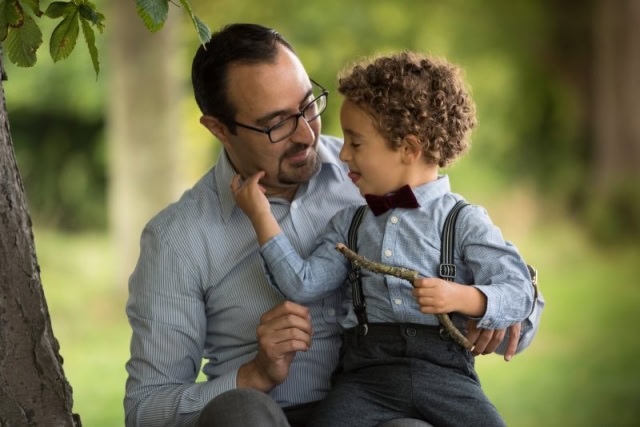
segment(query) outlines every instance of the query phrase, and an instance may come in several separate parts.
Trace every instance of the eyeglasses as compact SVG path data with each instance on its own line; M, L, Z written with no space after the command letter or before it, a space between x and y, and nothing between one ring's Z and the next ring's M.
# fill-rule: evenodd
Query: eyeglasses
M281 121L274 125L267 128L259 128L232 121L230 122L237 126L258 132L267 134L271 143L277 143L291 136L297 129L299 118L302 117L308 123L316 119L323 113L326 108L327 104L328 91L316 82L312 80L314 99L299 112Z

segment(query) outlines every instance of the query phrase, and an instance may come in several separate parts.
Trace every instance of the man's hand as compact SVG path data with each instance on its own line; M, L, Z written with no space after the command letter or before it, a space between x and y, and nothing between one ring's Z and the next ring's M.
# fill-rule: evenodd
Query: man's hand
M306 351L310 348L312 331L309 308L287 301L280 304L263 315L257 329L258 353L254 360L244 365L239 369L236 382L238 388L243 387L250 387L267 392L287 378L289 371L289 367L297 351Z
M477 321L470 319L467 325L467 339L476 347L472 353L474 356L481 355L492 354L502 342L506 333L506 329L495 330L489 329L481 329L477 328ZM504 357L505 361L510 361L515 354L520 336L521 324L519 323L509 327L509 342Z

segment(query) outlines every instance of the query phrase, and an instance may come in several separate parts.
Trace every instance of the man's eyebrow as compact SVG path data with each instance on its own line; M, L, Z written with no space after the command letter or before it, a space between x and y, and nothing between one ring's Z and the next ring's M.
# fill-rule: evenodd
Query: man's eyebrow
M262 116L255 121L258 125L264 125L274 118L280 116L290 114L292 113L290 111L282 110L278 110L276 111L270 112ZM313 92L313 87L311 87L306 93L302 99L300 105L309 98L309 97Z

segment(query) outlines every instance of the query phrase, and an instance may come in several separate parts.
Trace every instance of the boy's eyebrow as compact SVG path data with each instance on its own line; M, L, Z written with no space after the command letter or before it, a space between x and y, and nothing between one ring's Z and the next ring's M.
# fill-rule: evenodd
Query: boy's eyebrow
M343 133L353 137L362 137L363 135L353 130L348 128L344 128L343 131Z
M288 114L289 112L286 110L279 110L267 113L256 120L256 124L260 125L264 125L268 122L274 118L279 116ZM313 87L311 87L306 93L300 102L300 105L309 98L309 97L313 92Z

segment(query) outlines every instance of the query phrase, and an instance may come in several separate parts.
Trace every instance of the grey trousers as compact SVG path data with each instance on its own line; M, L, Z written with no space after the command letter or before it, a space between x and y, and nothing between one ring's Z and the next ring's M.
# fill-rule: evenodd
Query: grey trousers
M370 427L397 418L416 418L425 420L438 427L487 426L505 426L504 422L497 410L482 391L471 354L453 342L439 327L410 324L370 324L367 335L361 335L359 327L348 330L343 334L343 346L341 350L341 361L333 377L332 389L326 398L318 404L309 422L309 427Z
M210 401L201 412L198 427L304 427L315 407L316 402L289 408L282 409L266 394L253 389L235 389L222 394ZM377 427L432 427L428 423L413 419L395 419Z

